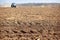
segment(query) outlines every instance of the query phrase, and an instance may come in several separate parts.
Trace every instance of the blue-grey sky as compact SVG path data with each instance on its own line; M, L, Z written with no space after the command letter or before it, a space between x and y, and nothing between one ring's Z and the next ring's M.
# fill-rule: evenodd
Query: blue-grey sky
M14 3L12 2L17 3L60 3L60 0L0 0L0 4L3 3Z

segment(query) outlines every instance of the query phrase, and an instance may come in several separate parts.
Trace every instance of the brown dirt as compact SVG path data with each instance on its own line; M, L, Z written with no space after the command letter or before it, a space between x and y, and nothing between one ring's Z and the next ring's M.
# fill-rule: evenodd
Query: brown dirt
M32 7L26 7L12 8L0 8L0 40L60 40L60 18L59 20L60 16L60 7L49 7L45 6L47 7L34 6Z

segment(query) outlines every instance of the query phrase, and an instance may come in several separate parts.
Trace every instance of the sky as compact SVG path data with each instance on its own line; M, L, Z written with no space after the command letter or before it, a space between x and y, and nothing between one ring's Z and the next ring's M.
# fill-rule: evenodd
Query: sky
M7 3L60 3L60 0L0 0L0 4Z

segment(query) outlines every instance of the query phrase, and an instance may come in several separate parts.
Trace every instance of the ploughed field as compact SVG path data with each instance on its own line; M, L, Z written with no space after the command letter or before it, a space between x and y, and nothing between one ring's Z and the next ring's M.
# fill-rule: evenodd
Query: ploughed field
M22 6L24 7L20 6L22 7L12 8L0 8L0 40L60 40L60 7L58 6L59 7L55 7L49 6L50 7L46 6L44 7L36 6L31 6L33 7L27 6Z

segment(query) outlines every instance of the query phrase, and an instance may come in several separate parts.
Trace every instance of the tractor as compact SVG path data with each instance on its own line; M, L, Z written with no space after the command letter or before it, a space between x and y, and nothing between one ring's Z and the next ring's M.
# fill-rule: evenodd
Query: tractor
M16 8L16 4L14 3L12 3L11 6L12 8Z

